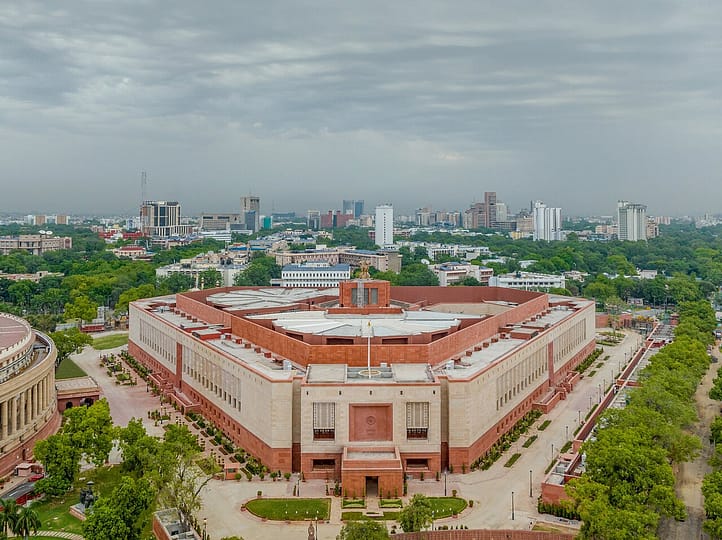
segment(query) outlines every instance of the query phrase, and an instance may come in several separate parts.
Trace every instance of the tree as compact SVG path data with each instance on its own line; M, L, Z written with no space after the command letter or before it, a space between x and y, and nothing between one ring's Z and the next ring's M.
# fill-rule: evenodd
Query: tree
M45 468L46 476L35 484L35 490L51 497L63 496L71 487L79 471L79 461L82 451L74 445L68 434L61 432L36 443L34 450L34 454Z
M203 271L199 273L199 279L200 285L202 289L206 289L220 287L223 285L223 277L220 271L211 268Z
M191 518L201 506L200 493L212 478L214 471L210 474L205 474L196 463L200 451L195 438L185 425L177 426L171 424L166 431L159 455L158 466L158 476L154 479L159 490L159 500L168 506L178 508L183 519Z
M129 476L123 476L120 482L114 489L109 497L101 497L93 507L93 511L85 522L84 531L85 538L89 540L104 540L108 538L123 538L127 540L135 540L139 538L142 529L140 521L144 512L150 508L155 496L155 492L149 481L143 478L136 480ZM107 536L107 530L112 530L116 536ZM118 537L118 531L123 533Z
M13 532L27 540L31 532L36 533L41 526L41 522L36 511L32 507L26 506L22 506L19 511L13 528Z
M79 294L69 302L65 304L65 315L67 319L79 319L83 321L90 321L96 317L98 304L92 302L89 297L81 294Z
M81 332L76 328L72 328L64 331L53 332L49 335L55 344L57 351L57 363L60 363L71 354L81 352L85 345L91 345L93 341L91 336Z
M390 538L385 526L377 521L367 520L362 521L352 521L344 525L337 536L337 540L387 540Z
M281 278L281 267L275 263L275 258L268 256L258 256L253 258L245 270L236 275L234 281L234 285L241 286L269 286L271 278Z
M160 451L160 442L154 437L148 435L140 419L132 418L128 423L127 427L119 429L119 445L123 458L122 467L124 471L139 474L148 473L158 467L153 466L158 459L158 455Z
M432 510L430 502L426 496L416 493L406 507L399 512L398 521L404 532L415 532L420 531L430 525L432 521Z
M193 278L189 275L179 272L174 272L166 277L159 280L157 286L160 291L171 294L186 291L194 286Z
M14 499L8 498L6 499L0 499L0 506L2 506L2 510L0 513L0 530L6 539L7 538L8 532L13 529L17 520L17 515L18 507L17 503Z
M122 518L112 507L105 503L100 499L93 508L93 512L89 514L86 520L82 525L83 535L86 540L105 540L130 539L131 531Z
M74 407L64 412L65 422L63 429L63 433L67 434L73 442L97 467L102 466L107 461L113 446L113 441L116 436L116 429L113 425L107 400L103 398L97 401L88 407Z
M152 297L156 295L157 291L154 284L144 284L137 287L131 288L121 293L115 306L115 310L119 312L127 312L129 303L140 299Z

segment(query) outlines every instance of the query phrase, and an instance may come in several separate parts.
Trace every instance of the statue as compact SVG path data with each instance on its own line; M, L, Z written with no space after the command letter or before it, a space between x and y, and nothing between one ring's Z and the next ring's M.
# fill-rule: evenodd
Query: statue
M310 523L308 529L308 540L315 540L315 535L314 530L313 523Z
M360 267L359 278L362 279L370 279L369 269L369 265L367 261L363 261L360 263Z
M83 509L87 509L91 508L93 504L96 497L92 490L93 481L90 481L87 488L82 488L80 492L80 503L83 507Z

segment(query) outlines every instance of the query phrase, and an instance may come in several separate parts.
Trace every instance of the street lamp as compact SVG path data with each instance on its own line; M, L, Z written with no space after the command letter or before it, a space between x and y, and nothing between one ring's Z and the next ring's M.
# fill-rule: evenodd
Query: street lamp
M581 410L578 410L578 423L581 424Z
M512 490L511 495L511 519L513 520L515 519L514 504L514 493Z
M532 470L529 470L529 497L532 497Z
M568 440L569 439L568 435L569 427L570 426L566 425L565 428L566 439Z
M447 494L447 477L448 469L445 469L444 472L444 495L446 498Z
M205 516L203 519L203 540L207 540L207 519Z
M553 461L554 458L554 445L555 444L551 443L551 457Z
M296 493L299 498L300 496L300 474L299 477L297 480L297 489Z

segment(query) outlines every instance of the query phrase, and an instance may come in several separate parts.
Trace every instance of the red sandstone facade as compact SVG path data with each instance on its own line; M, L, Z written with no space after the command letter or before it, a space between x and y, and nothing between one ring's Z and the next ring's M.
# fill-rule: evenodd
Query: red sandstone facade
M390 287L386 281L356 280L342 283L337 297L326 289L280 301L286 292L270 293L251 288L227 288L186 293L131 303L129 352L151 369L160 389L185 410L198 410L226 432L235 444L257 456L273 470L302 471L306 477L341 481L348 494L377 490L381 495L400 493L404 474L431 476L451 466L458 471L467 469L525 414L534 408L547 412L570 391L576 381L572 371L594 348L594 304L580 299L554 299L542 293L485 287Z

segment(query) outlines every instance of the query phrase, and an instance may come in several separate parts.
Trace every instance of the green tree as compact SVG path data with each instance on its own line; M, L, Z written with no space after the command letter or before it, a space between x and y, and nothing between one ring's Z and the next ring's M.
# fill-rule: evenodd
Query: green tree
M179 272L175 272L162 279L158 280L157 289L163 293L167 293L172 294L186 291L194 286L193 278L189 275Z
M97 401L88 407L74 407L64 412L65 422L63 428L63 433L67 434L78 448L98 467L104 464L108 459L117 431L112 422L108 401L104 398Z
M82 524L83 535L86 540L110 540L125 539L129 540L132 538L130 529L124 521L121 515L111 506L100 499L95 505L92 512Z
M352 521L345 524L337 536L337 540L388 540L390 537L384 524L370 520Z
M87 334L80 332L76 327L68 330L50 333L51 338L55 344L57 351L57 363L60 363L72 354L81 352L84 346L92 344L92 337Z
M432 510L431 505L426 496L419 494L415 494L409 503L399 512L398 521L404 532L415 532L420 531L430 525L432 521Z
M223 285L223 278L221 272L215 269L209 269L202 271L199 275L199 282L202 289L206 289L220 287Z
M83 321L90 321L96 317L98 304L92 302L89 297L79 294L74 297L71 301L65 304L65 315L67 319L79 319Z
M280 278L281 274L281 267L275 263L275 258L267 256L258 256L253 258L246 269L235 276L234 285L241 286L266 286L270 285L270 280L276 278Z
M8 532L14 529L17 519L18 506L16 500L9 498L5 499L0 499L0 505L2 509L0 512L0 533L7 539Z
M40 493L44 493L50 497L58 497L64 495L71 487L79 471L79 462L81 454L81 450L75 446L68 435L61 432L36 443L34 450L34 454L43 465L47 475L35 484L35 490Z
M128 307L130 302L145 298L149 298L155 296L158 292L154 284L144 284L137 287L131 288L121 293L115 307L115 310L120 313L124 313L128 311Z
M13 531L16 535L21 536L26 540L28 540L31 533L36 533L41 526L41 522L37 513L32 507L26 506L22 506L19 510L14 524Z

